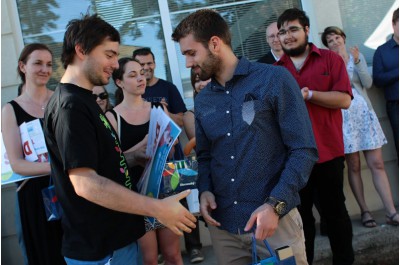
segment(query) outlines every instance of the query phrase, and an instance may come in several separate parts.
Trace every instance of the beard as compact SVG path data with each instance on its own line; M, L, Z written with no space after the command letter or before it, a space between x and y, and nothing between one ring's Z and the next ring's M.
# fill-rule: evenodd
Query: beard
M89 60L87 64L86 65L85 70L88 81L95 86L101 86L106 85L109 83L109 79L103 77L101 73L102 73L101 66L99 66L97 62L93 60Z
M298 47L290 49L286 49L282 44L282 48L284 52L284 53L291 57L296 57L302 55L306 50L308 43L308 36L307 36L303 44L302 42Z
M148 69L145 73L145 77L148 83L153 77L154 75L154 73L152 69Z
M222 63L221 59L220 59L214 55L209 51L208 55L206 59L203 63L202 66L198 65L197 67L199 67L201 71L198 74L199 78L201 81L205 81L216 75L219 71L221 67L220 67Z

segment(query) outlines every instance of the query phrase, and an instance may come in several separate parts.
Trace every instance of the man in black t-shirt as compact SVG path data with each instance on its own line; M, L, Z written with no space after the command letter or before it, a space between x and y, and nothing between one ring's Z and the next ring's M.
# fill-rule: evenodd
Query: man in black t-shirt
M178 202L189 193L183 192L175 196L160 200L140 195L134 187L128 167L135 164L138 153L122 153L117 135L92 96L92 86L107 84L114 70L118 68L118 60L120 37L117 30L96 15L85 17L70 21L65 34L61 59L66 70L46 108L44 125L45 137L51 159L51 166L56 192L64 211L62 219L64 233L62 253L68 264L100 264L141 264L136 241L145 233L143 215L155 217L179 236L184 232L190 232L196 219Z

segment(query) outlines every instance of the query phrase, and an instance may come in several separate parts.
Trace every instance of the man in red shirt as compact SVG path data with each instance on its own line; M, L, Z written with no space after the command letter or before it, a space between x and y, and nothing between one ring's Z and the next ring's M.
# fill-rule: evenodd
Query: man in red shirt
M344 62L339 56L327 50L319 49L313 44L308 42L309 28L309 20L304 11L294 8L285 11L278 19L278 35L285 53L276 64L286 67L296 79L299 85L309 113L319 154L319 160L312 170L307 186L300 191L301 203L299 209L303 220L306 243L307 261L312 264L314 255L315 221L312 210L315 199L319 201L321 217L326 220L328 237L330 241L333 255L333 264L353 264L354 256L352 245L352 225L345 204L345 197L343 191L344 149L342 130L342 118L341 109L347 109L350 105L352 97L351 89Z

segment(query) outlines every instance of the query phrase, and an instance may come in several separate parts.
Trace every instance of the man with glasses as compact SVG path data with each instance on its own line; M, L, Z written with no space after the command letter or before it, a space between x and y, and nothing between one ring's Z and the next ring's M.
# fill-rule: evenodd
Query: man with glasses
M343 191L344 149L342 130L342 118L341 109L347 109L351 104L352 93L345 65L341 57L329 50L319 49L313 44L308 42L308 36L310 32L309 20L304 11L294 8L285 11L278 19L278 35L285 54L276 64L286 67L296 79L300 87L311 120L319 154L319 160L314 166L307 184L300 192L301 202L299 209L303 220L306 242L307 261L312 264L314 255L315 221L312 210L315 199L319 201L322 219L326 220L328 237L330 241L333 257L333 264L353 264L354 256L352 245L352 225L345 204L345 197Z
M277 22L273 22L267 27L266 32L266 38L267 42L271 49L267 54L258 60L259 63L273 64L280 59L280 58L284 53L282 49L282 47L277 34L278 33Z

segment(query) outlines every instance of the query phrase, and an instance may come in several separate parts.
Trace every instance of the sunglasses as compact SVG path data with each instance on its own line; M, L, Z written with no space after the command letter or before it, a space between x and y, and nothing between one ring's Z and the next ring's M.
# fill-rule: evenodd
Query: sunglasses
M100 100L103 100L108 99L109 96L107 92L103 92L103 93L98 94L100 95L94 94L92 94L92 95L95 101L96 100L98 99L96 98L100 98Z

